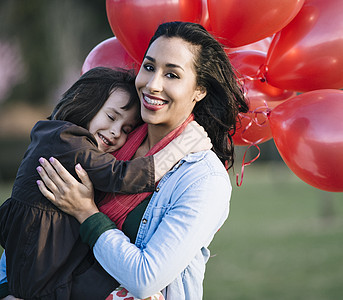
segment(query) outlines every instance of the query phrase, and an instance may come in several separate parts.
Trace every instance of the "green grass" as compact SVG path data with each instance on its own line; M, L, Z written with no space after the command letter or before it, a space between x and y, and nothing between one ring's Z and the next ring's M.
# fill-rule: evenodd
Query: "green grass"
M237 187L232 179L233 189L230 217L218 233L210 247L212 256L207 265L204 288L204 300L298 300L330 300L343 299L343 193L332 193L324 192L312 187L301 181L283 164L259 164L255 163L245 169L242 187ZM0 185L0 196L3 201L9 196L11 187L7 185Z
M282 164L260 165L255 164L246 168L242 187L233 186L230 217L216 236L210 247L213 256L208 263L205 279L204 299L241 300L276 300L312 299L310 300L343 299L343 194L324 192L312 187L301 181Z

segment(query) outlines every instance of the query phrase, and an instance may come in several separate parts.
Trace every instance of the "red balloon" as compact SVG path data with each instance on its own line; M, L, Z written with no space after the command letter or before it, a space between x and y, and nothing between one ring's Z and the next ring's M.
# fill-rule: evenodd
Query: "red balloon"
M276 1L264 0L208 0L209 12L210 20L214 35L225 45L231 47L237 47L249 44L270 36L285 27L297 14L306 0L280 0Z
M271 113L269 117L270 125L275 143L280 154L287 165L298 177L307 183L319 189L334 192L343 192L343 123L342 119L343 103L343 91L331 89L324 89L304 93L284 102L276 107Z
M237 130L233 138L234 144L241 145L259 144L270 140L272 136L267 115L269 111L287 99L296 95L294 91L287 91L276 88L261 80L259 76L259 68L265 61L266 57L266 53L250 50L242 50L227 54L234 68L237 76L243 85L245 94L249 101L249 112L244 114L243 113L239 114L239 120L237 124Z
M209 17L208 6L207 0L202 0L202 16L200 22L200 24L208 31L212 31Z
M196 23L200 22L202 15L202 0L195 0L191 1L181 0L158 0L106 0L106 8L108 20L114 34L122 44L127 51L138 63L142 62L146 50L149 42L159 24L170 21L187 21Z
M227 54L235 70L237 76L242 83L243 81L248 98L253 96L260 97L264 100L269 101L275 101L284 100L289 98L295 95L294 91L283 90L273 86L266 82L260 71L260 67L265 63L266 57L266 53L260 51L250 50L240 50Z
M243 50L255 50L267 53L272 40L272 37L268 37L253 43L239 47L233 48L228 48L227 51L229 53L238 51Z
M139 66L130 56L119 42L116 37L112 37L105 40L92 49L86 58L82 67L81 74L82 74L95 67L101 66L110 68L117 67L128 69L135 69L137 73Z
M275 35L271 44L267 57L265 75L269 83L283 89L289 89L304 92L319 89L343 89L343 19L342 15L343 9L343 0L332 0L328 1L318 0L307 0L298 15L294 18L292 22Z

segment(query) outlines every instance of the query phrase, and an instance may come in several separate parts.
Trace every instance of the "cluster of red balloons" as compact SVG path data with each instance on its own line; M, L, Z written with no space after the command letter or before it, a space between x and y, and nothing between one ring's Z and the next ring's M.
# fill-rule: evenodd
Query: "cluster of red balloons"
M96 66L134 68L138 71L150 38L159 24L168 21L188 21L202 24L209 31L223 44L250 103L250 112L240 115L237 121L238 129L233 138L236 145L257 145L273 138L280 154L290 169L300 178L311 185L320 189L335 192L343 192L343 121L340 117L343 106L343 61L343 19L340 15L343 11L343 1L339 0L257 0L158 0L106 0L107 19L115 36L100 43L88 55L82 68L82 73Z

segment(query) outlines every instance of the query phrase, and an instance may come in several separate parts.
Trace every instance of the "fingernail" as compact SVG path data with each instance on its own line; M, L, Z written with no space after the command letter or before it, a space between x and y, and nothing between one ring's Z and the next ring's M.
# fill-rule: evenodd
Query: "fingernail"
M82 171L81 165L78 163L75 167L76 169L80 171L81 169Z
M39 165L36 169L38 173L39 171L39 174L42 170L42 169Z
M39 157L39 161L42 165L44 163L44 159L41 157L40 159Z
M49 160L52 164L54 162L54 158L52 157L50 157Z
M41 181L39 180L36 181L36 182L39 187L41 185Z

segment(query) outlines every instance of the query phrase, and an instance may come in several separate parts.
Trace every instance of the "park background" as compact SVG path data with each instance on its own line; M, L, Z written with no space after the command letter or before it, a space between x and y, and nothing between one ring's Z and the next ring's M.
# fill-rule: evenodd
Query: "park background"
M230 172L233 188L230 217L216 236L210 248L212 255L207 267L205 282L204 299L242 300L265 299L302 299L321 300L342 299L343 295L343 193L331 193L320 190L306 184L293 174L283 162L272 139L260 145L261 155L255 162L245 168L242 186L236 186L235 173L241 173L242 156L248 147L237 146L235 169ZM0 117L0 203L9 197L15 174L29 141L29 133L36 121L46 118L63 92L79 77L84 60L90 51L102 41L113 36L106 14L105 1L101 0L46 0L21 1L17 0L1 0L0 5ZM256 155L256 149L250 148L247 155L248 160Z

